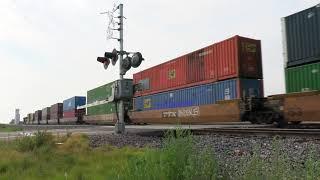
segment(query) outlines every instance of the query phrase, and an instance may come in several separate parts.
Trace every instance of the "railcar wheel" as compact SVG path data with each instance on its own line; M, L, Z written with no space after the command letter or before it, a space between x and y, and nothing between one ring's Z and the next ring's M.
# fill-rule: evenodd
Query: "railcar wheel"
M288 122L283 119L281 119L278 121L278 125L276 125L280 128L284 128L287 127L288 123Z

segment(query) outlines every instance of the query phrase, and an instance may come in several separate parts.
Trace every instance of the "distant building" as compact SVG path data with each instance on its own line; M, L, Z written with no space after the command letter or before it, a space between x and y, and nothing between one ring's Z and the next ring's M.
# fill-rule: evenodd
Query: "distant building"
M20 110L19 109L15 109L15 115L14 124L19 124L20 122Z

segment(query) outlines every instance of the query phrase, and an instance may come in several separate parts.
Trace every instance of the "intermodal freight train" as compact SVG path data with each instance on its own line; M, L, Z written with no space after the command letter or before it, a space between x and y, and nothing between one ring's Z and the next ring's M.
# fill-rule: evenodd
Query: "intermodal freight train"
M280 127L290 123L298 124L302 121L320 121L320 48L319 39L320 29L318 23L320 19L320 6L318 5L282 19L286 86L287 94L275 95L264 97L261 44L260 40L251 39L246 37L236 36L197 50L134 74L132 79L118 80L93 89L87 92L87 97L81 97L77 96L30 114L25 118L26 124L72 124L76 123L97 124L114 124L117 120L117 93L114 87L120 87L126 91L125 112L125 123L139 124L143 123L152 124L205 124L247 121L254 123L277 123Z

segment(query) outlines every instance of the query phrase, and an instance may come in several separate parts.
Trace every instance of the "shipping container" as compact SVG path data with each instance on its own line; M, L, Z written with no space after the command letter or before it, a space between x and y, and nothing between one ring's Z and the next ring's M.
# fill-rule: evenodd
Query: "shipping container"
M50 119L50 107L45 107L47 108L43 108L42 111L42 120L46 120L46 121Z
M150 68L133 75L133 81L135 85L139 84L140 91L135 92L135 97L153 94L161 92L189 87L214 82L219 80L223 80L240 77L247 78L262 79L263 77L262 69L261 46L261 41L238 36L233 37L228 39L201 49L159 65Z
M63 105L62 103L58 103L53 105L52 105L50 109L50 119L53 120L57 120L63 117Z
M307 9L289 16L282 18L283 43L284 51L284 58L286 67L291 67L305 64L320 61L320 3L318 5Z
M24 117L23 120L23 124L27 124L28 122L28 117Z
M134 110L137 111L153 110L173 108L193 106L198 106L208 104L214 104L218 101L225 100L240 99L246 97L263 97L263 80L253 79L233 79L197 86L160 93L155 94L151 95L141 96L134 98Z
M139 111L130 112L131 122L135 124L145 123L154 124L208 124L234 122L238 122L243 121L244 109L243 104L238 98L237 100L233 100L219 101L215 104L211 104L196 106L192 106L176 108L164 109L159 110Z
M82 106L86 104L86 97L82 96L76 96L71 98L70 98L63 101L63 109L64 113L66 111L71 111L75 109L79 106Z
M93 89L88 91L87 92L87 104L89 105L98 101L100 101L107 100L112 94L112 87L115 82L116 81L109 83ZM108 103L106 103L87 107L87 114L88 116L97 115L101 115L115 113L116 111L115 104L112 102ZM132 107L132 103L131 100L129 101L125 101L125 108L128 109ZM131 83L132 85L132 80L130 79L128 79Z
M308 64L306 65L295 67L285 69L286 88L286 92L288 93L295 92L300 92L316 90L320 90L320 62L318 63Z
M28 120L27 124L32 124L33 120L33 113L30 113L26 116L28 116Z
M68 118L81 117L85 115L86 114L86 110L85 108L83 109L75 109L68 111L64 111L63 114L63 118Z
M40 122L42 119L42 111L41 110L37 110L37 112L36 110L34 114L35 118L36 119L34 119L36 124L40 124Z

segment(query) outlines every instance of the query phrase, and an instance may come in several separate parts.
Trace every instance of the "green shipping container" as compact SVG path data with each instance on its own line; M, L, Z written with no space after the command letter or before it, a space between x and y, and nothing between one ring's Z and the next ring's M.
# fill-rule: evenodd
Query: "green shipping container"
M91 90L87 91L87 104L90 104L97 101L100 101L108 99L111 96L112 92L112 86L114 82L112 82L107 84L106 84ZM110 114L115 112L115 104L113 103L106 103L108 104L103 104L95 106L89 107L87 109L87 115L95 115Z
M289 93L296 92L300 92L316 90L320 90L320 62L316 63L295 67L285 69L286 85L286 92Z
M116 81L109 83L96 88L91 90L87 91L87 104L89 104L93 103L97 101L100 101L108 99L112 94L112 86L115 82ZM105 104L98 105L96 106L88 107L87 110L87 115L98 115L111 114L116 112L116 108L114 103L107 103ZM124 102L125 110L132 109L132 101L128 102Z

